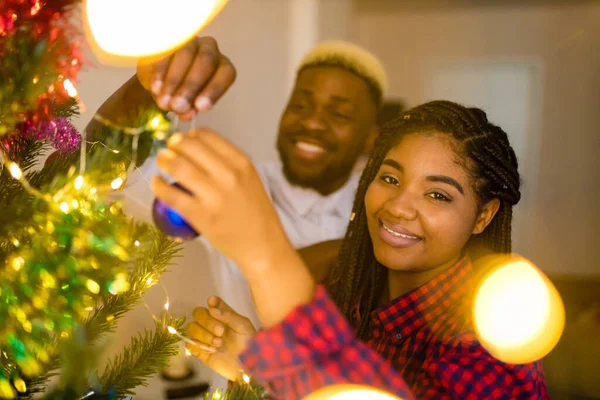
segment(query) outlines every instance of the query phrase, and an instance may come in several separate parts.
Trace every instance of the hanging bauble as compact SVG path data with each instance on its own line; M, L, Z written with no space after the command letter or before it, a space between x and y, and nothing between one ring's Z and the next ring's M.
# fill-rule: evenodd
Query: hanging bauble
M162 232L171 237L183 240L190 240L196 238L199 234L179 213L162 201L158 199L155 199L153 204L152 211L153 220L155 224ZM189 193L184 187L177 183L171 185Z

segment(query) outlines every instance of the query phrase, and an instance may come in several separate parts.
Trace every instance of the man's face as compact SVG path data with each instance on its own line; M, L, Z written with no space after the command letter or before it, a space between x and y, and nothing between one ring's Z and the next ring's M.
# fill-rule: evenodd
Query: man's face
M315 189L325 195L333 192L341 187L347 181L358 158L364 151L370 136L375 134L377 109L367 82L353 73L338 67L310 67L305 69L298 75L296 83L288 103L281 118L277 146L287 179L293 184Z

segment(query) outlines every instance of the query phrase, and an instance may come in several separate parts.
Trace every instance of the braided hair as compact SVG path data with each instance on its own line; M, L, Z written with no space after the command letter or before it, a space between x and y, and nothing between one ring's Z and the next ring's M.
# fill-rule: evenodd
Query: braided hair
M480 208L494 198L500 199L500 206L495 216L483 232L470 238L466 248L474 260L486 253L511 253L511 230L512 208L520 199L520 181L517 158L504 131L489 122L485 112L476 108L470 108L448 101L432 101L401 113L382 128L368 163L362 174L354 203L352 217L341 248L338 264L332 269L325 283L333 299L347 319L355 325L357 336L364 340L369 339L369 315L377 306L387 286L387 268L376 260L368 229L364 200L367 189L377 174L382 163L389 150L398 144L405 135L417 133L443 133L452 138L454 149L469 177ZM352 314L358 302L359 319L353 318Z

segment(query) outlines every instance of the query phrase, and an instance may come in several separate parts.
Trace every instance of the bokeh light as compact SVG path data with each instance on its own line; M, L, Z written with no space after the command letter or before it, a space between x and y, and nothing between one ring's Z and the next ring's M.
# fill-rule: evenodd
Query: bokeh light
M131 64L141 58L157 59L191 39L221 11L228 0L171 0L167 2L160 0L85 0L84 9L84 25L88 41L93 51L101 62L112 65L126 65Z
M528 363L542 358L552 350L560 338L564 325L565 316L563 303L556 289L546 276L529 261L521 257L514 256L498 256L487 259L483 266L487 272L476 291L474 302L474 321L477 334L481 343L493 356L501 361L514 364Z
M303 400L361 400L365 399L374 400L400 400L400 398L391 394L368 386L348 384L341 384L339 385L334 385L323 388L303 398Z

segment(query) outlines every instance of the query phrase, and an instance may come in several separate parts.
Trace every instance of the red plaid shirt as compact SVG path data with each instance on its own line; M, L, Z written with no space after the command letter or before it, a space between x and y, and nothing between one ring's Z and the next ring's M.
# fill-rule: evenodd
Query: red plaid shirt
M314 300L309 304L297 308L280 324L257 334L242 357L242 361L253 377L267 385L274 395L287 399L301 398L321 387L338 383L360 383L384 389L404 399L412 398L404 381L408 382L412 394L418 399L544 399L548 397L540 362L523 365L505 364L492 357L478 342L473 330L471 318L471 295L472 283L470 262L464 260L424 285L396 299L389 304L374 311L372 315L373 337L367 346L354 338L352 329L338 311L321 286L317 289Z

